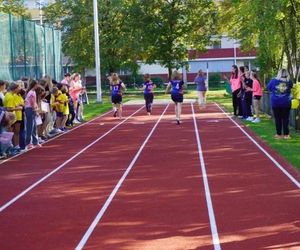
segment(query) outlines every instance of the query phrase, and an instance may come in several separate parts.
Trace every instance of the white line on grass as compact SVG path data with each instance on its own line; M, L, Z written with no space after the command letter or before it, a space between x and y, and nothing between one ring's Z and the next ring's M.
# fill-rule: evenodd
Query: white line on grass
M289 172L285 170L283 166L274 159L267 151L256 142L254 138L249 135L243 128L226 113L216 102L215 104L230 120L246 135L261 151L274 163L276 167L284 173L298 188L300 188L300 184Z
M19 199L25 195L38 185L47 179L62 168L67 164L73 160L78 156L91 147L96 143L102 139L118 127L129 119L143 108L145 107L143 106L136 111L125 119L116 125L104 134L94 141L81 150L69 159L63 163L58 167L42 178L30 186L18 195L16 196L8 202L4 204L4 205L0 207L0 213Z
M114 197L130 172L145 146L154 132L156 128L161 120L164 114L169 106L169 104L168 104L158 120L141 146L123 175L118 182L101 209L98 213L86 232L80 241L76 248L76 250L81 250L85 245L97 225L103 216L108 207L112 201Z
M113 111L111 111L111 110L104 113L103 114L92 119L87 122L81 124L61 134L57 135L56 135L52 138L43 143L42 145L44 145L51 141L56 139L73 131L94 121L108 114ZM35 148L33 148L26 151L9 158L0 162L0 166L1 165L6 162L7 162L24 154L29 151L33 150Z
M203 179L205 191L206 200L207 204L209 217L210 225L212 236L214 248L216 250L221 250L220 242L216 223L211 197L206 170L203 154L200 138L198 130L193 104L191 104L193 116L194 125L197 143L200 163Z

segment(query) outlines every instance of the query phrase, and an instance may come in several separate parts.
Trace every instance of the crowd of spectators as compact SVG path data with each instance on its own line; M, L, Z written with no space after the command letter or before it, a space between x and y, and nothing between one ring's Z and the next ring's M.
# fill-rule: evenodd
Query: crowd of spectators
M58 82L54 80L49 76L45 76L39 80L25 78L12 82L0 80L0 157L1 159L21 153L35 147L41 147L43 143L53 136L63 133L75 124L83 122L83 108L82 97L85 93L85 89L82 85L80 74L76 73L71 76L68 72L62 81Z

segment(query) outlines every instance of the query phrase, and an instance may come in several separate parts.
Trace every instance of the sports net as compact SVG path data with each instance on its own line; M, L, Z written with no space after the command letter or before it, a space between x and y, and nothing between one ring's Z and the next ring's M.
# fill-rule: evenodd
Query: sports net
M51 27L47 27L41 26L31 21L27 21L20 17L16 17L9 14L0 13L0 75L0 79L5 80L17 80L24 76L32 78L38 79L47 74L55 79L60 80L62 75L62 63L61 40L61 32Z

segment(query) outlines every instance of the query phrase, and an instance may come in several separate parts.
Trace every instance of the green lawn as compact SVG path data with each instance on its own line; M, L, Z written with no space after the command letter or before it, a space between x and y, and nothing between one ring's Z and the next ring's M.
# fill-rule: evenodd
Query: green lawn
M245 125L255 132L262 140L266 142L281 155L294 166L300 171L300 136L293 130L291 130L292 140L275 140L273 137L275 133L275 125L273 120L266 115L262 115L262 119L261 123L256 124L249 122L243 121ZM96 103L96 98L94 93L89 94L90 104L84 106L85 119L89 120L90 119L111 109L110 97L107 94L103 95L103 104ZM208 102L216 102L222 105L228 112L232 112L232 108L231 97L226 94L224 90L214 90L208 92L207 98ZM133 90L129 90L124 97L125 102L129 100L136 99L142 99L143 95L141 91ZM163 90L157 90L155 94L155 99L168 99L170 98L169 94L165 95ZM185 95L185 99L196 99L196 91L188 91Z

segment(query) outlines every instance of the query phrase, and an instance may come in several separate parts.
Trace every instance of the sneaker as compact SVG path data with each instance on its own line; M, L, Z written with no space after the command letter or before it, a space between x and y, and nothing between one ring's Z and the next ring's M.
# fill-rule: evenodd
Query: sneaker
M118 116L117 115L117 111L118 110L114 111L113 116L114 117Z
M30 149L33 149L35 146L32 144L28 144L27 147L28 151Z
M38 139L38 143L42 144L43 143L46 141L44 140L40 137Z
M260 123L261 122L260 118L256 118L251 122L256 123Z
M80 124L81 122L76 119L74 120L74 124Z
M254 118L250 116L245 120L248 121L253 121L254 119Z
M20 151L22 153L26 152L28 149L26 146L25 148L21 148Z
M179 124L180 126L180 120L176 120L178 126Z
M284 135L283 138L287 140L290 140L291 138L291 136L289 135Z
M37 147L41 147L43 146L39 143L38 143L33 146Z
M147 112L148 116L150 116L152 114L149 112Z
M283 137L280 135L276 134L275 136L274 134L274 139L281 139Z

